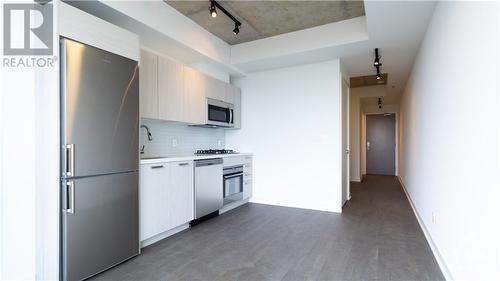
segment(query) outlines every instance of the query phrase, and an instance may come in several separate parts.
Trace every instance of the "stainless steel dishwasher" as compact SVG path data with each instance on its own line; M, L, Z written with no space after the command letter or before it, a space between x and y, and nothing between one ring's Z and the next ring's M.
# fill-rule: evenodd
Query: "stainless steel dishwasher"
M222 158L214 158L216 159L195 160L195 170L194 174L195 178L195 219L198 219L209 214L211 214L219 210L223 205L223 162Z

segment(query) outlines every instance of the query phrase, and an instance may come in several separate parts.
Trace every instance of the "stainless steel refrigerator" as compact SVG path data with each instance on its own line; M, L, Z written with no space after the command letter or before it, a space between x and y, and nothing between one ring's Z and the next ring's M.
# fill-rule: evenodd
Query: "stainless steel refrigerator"
M61 83L61 206L62 280L81 280L107 269L139 253L138 194L138 171L139 95L138 62L133 60L71 40L62 38L60 43Z

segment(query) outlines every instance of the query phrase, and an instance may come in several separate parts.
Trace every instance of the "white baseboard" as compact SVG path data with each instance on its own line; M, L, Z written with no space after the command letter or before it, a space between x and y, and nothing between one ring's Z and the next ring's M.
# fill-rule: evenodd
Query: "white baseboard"
M179 226L161 233L142 241L141 242L141 248L143 248L166 238L184 230L189 228L189 223L185 223L185 224Z
M427 229L412 200L410 197L408 192L399 175L397 177L410 204L413 211L422 230L427 241L442 272L446 280L454 280L448 268L437 247L433 241L431 236Z

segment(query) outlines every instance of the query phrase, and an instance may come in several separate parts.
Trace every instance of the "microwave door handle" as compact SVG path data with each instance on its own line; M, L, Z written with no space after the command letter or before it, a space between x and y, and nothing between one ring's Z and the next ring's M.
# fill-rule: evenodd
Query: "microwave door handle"
M228 108L226 108L226 122L228 125L231 121L231 110Z
M230 117L231 115L230 120L230 124L234 124L234 109L230 109Z

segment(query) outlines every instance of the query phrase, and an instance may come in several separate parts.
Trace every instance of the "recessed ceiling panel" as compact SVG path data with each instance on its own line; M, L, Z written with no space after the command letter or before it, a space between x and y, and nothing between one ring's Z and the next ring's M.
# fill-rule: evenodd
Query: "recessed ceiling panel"
M252 41L277 35L358 17L365 15L364 5L363 1L242 1L216 1L221 5L242 23L239 35L233 34L234 23L219 10L216 18L212 18L209 13L210 1L164 1L168 4L210 32L231 45Z
M376 79L377 75L371 75L363 76L351 77L350 80L350 88L364 87L368 86L383 85L387 84L388 74L386 73L382 73L381 76L382 78L379 80Z

